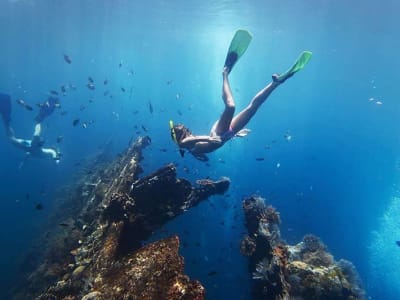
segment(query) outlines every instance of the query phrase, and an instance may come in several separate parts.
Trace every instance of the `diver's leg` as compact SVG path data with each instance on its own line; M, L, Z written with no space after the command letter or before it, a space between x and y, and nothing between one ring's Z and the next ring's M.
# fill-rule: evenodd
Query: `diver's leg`
M233 97L228 78L228 71L224 67L223 74L222 99L223 99L225 107L223 112L221 116L216 125L215 132L218 135L222 134L226 132L230 129L231 123L235 110L235 105Z
M239 114L233 118L231 126L233 131L235 133L244 128L254 115L258 109L265 101L273 91L281 83L273 81L255 95L248 106L243 110Z

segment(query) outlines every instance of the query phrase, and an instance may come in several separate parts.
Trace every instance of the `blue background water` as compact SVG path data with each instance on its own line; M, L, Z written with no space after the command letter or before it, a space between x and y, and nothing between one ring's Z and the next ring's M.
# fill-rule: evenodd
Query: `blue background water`
M233 182L228 197L215 197L168 225L168 232L181 233L187 273L205 283L209 299L248 299L250 281L245 258L239 256L238 245L243 232L241 201L243 196L258 192L281 212L283 237L296 244L304 234L311 232L321 237L337 259L345 258L354 262L370 295L376 299L396 299L399 292L400 249L394 243L400 236L397 195L399 138L398 115L400 110L398 76L400 62L397 58L400 42L397 34L399 5L397 1L174 1L67 1L5 0L0 2L0 73L1 91L9 93L13 100L12 123L18 137L32 136L34 113L22 109L14 100L21 98L33 105L46 99L48 92L70 82L78 88L61 98L63 108L45 120L43 132L47 145L57 145L65 156L59 166L48 160L30 160L19 169L24 154L9 144L3 131L0 141L1 208L0 212L1 270L1 290L5 292L15 279L17 266L40 234L41 226L51 213L55 192L68 183L79 168L78 164L104 147L111 140L116 154L124 149L130 138L145 126L154 143L145 152L144 169L149 172L170 161L179 162L179 175L191 178L229 176ZM302 50L311 50L315 54L307 67L274 92L248 126L253 132L244 139L235 139L211 155L210 167L188 156L181 159L169 137L168 119L184 122L196 133L205 135L222 110L221 91L221 70L230 40L237 28L246 28L253 33L253 42L230 76L238 111L245 107L255 93L269 82L272 73L285 71ZM75 118L94 123L85 128L71 125ZM85 87L89 75L95 80L96 90L91 91ZM33 208L38 201L46 208L40 212ZM63 53L70 56L72 65L63 61ZM55 144L57 135L64 135L63 143ZM108 89L114 98L102 96ZM218 272L215 276L206 276L213 269ZM152 115L149 111L149 101L155 109ZM288 131L293 138L289 141L284 137ZM64 117L60 115L61 110L69 111Z

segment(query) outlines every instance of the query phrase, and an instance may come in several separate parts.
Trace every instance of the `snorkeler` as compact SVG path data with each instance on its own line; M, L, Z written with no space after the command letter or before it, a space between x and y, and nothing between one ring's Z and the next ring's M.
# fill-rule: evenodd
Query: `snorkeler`
M44 142L41 138L41 121L42 121L53 112L55 107L59 106L58 98L50 97L44 104L40 104L40 110L38 114L35 119L37 122L35 126L33 137L31 140L25 139L16 138L14 131L10 124L11 120L10 116L11 114L11 99L9 95L5 94L0 94L0 111L9 141L15 146L20 149L24 150L28 157L49 157L53 159L57 163L59 163L61 155L59 152L52 148L47 148L43 147Z
M238 30L232 40L228 52L225 62L222 74L223 78L222 93L222 98L224 102L225 108L219 120L212 126L210 134L201 136L192 134L188 128L181 124L174 125L170 120L171 137L179 147L181 155L184 155L185 150L189 151L195 158L205 161L209 159L205 154L213 151L221 147L228 141L234 137L244 137L251 131L245 127L268 97L277 87L304 67L311 58L312 53L308 51L304 51L290 69L281 75L275 74L272 75L272 82L270 83L255 95L248 106L234 117L235 108L235 104L228 78L228 76L236 62L244 53L248 47L252 38L251 34L247 31L243 30Z

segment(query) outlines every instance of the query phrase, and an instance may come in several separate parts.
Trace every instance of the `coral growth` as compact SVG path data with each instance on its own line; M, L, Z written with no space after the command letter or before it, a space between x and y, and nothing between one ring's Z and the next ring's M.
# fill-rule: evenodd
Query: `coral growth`
M336 262L325 246L318 237L309 234L304 237L302 242L293 246L285 244L280 238L279 228L280 220L279 214L273 207L265 205L265 200L258 196L252 196L243 200L243 207L249 235L244 238L241 247L242 253L249 257L249 270L254 280L253 291L253 299L286 299L290 298L309 299L365 299L365 293L362 288L357 272L351 263L343 260Z

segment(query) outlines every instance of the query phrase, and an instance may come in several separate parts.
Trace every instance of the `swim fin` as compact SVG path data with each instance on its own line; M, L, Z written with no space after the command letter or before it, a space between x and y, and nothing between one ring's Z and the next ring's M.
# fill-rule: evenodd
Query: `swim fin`
M231 41L226 58L224 66L227 70L229 74L235 64L244 53L248 47L252 39L252 35L246 30L238 29L240 30L237 30L234 36Z
M9 95L0 93L0 113L2 116L3 120L6 125L10 125L9 124L11 120L11 99Z
M304 68L304 67L308 62L311 58L312 54L312 52L308 51L303 51L294 64L284 73L280 75L273 75L273 81L277 82L282 83L287 79L294 75L297 72Z

